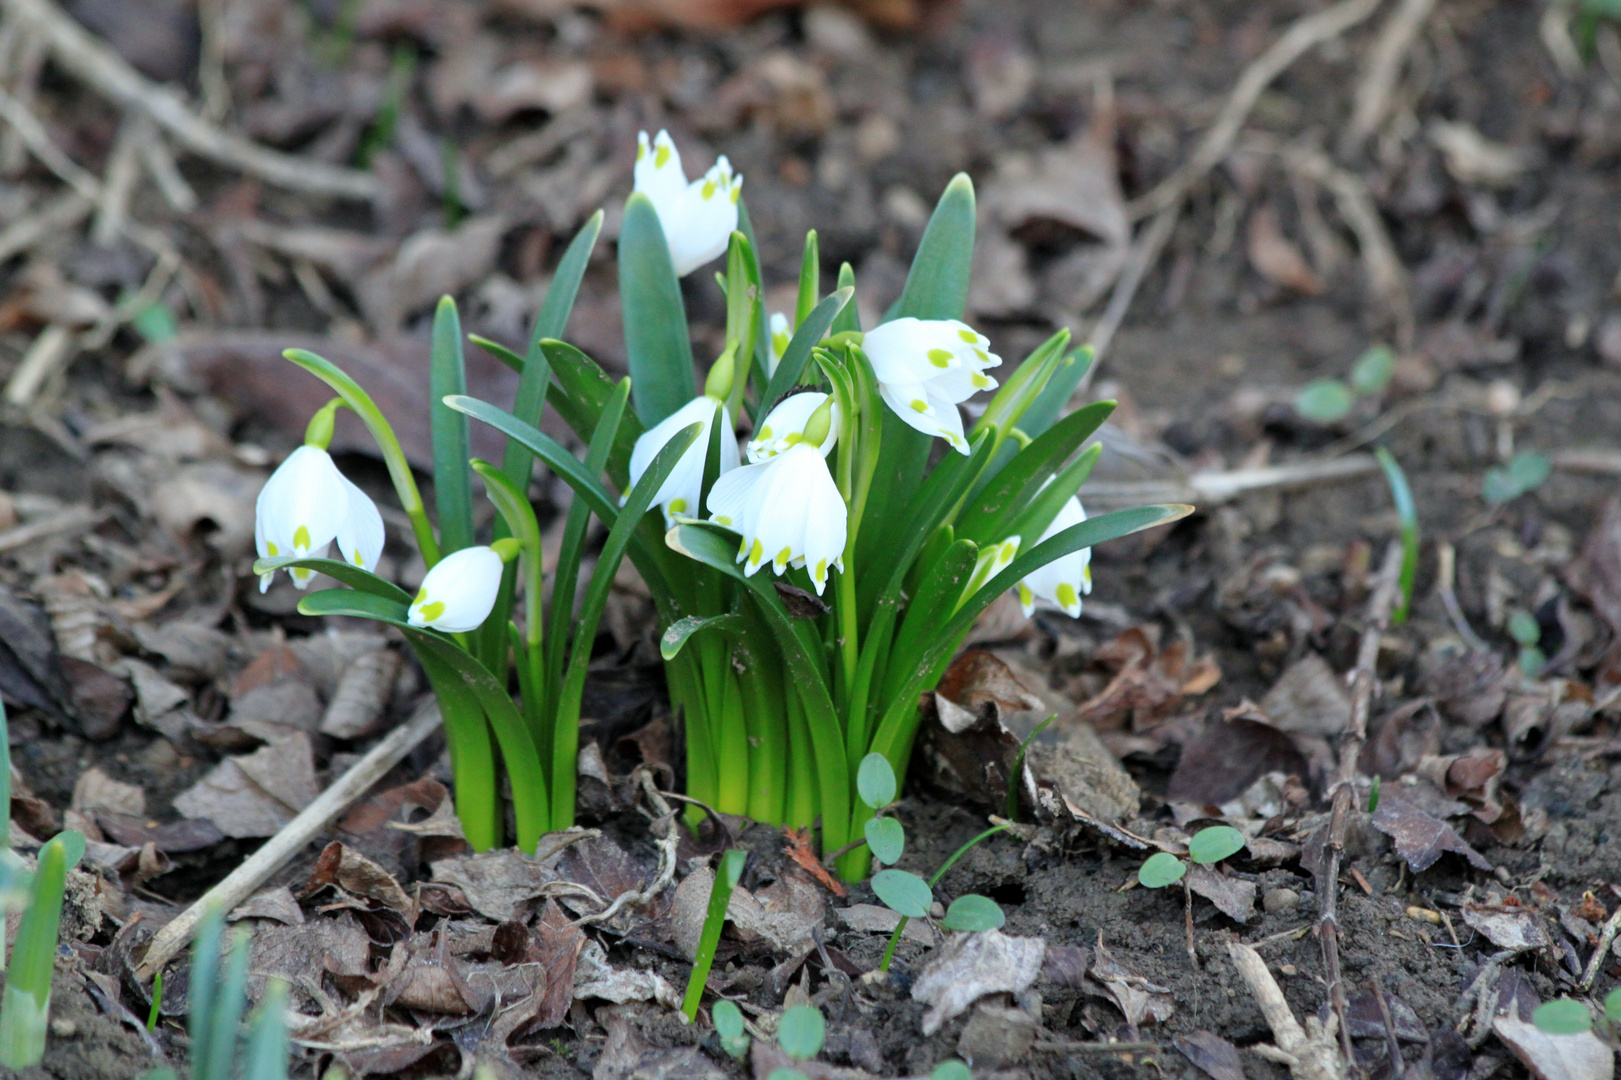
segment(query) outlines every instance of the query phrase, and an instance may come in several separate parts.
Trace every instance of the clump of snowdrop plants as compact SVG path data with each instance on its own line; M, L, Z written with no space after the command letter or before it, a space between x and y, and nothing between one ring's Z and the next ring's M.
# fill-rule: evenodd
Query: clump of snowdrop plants
M300 611L368 616L395 624L415 650L440 700L455 770L457 808L470 841L481 851L504 841L496 755L509 778L519 847L532 851L541 833L573 824L580 696L600 615L621 557L629 558L655 600L672 709L684 736L687 794L712 808L794 828L819 823L823 850L846 849L873 815L853 780L863 758L877 752L904 778L923 694L934 688L976 618L994 598L1013 591L1027 613L1040 604L1076 614L1091 585L1090 546L1184 515L1186 506L1150 506L1087 518L1076 496L1099 452L1084 445L1114 407L1107 401L1064 412L1091 356L1060 331L1018 365L1005 367L985 336L962 321L976 219L972 184L962 175L947 187L924 235L903 293L878 326L861 326L847 263L825 296L815 232L807 235L795 311L768 318L741 180L726 160L689 182L672 141L642 136L617 250L630 378L617 381L561 337L602 218L598 213L573 242L556 271L526 354L472 338L521 374L511 411L465 396L460 328L450 299L442 300L435 324L432 371L436 530L388 423L359 387L327 360L293 349L286 355L337 391L332 408L353 407L377 439L429 573L414 597L376 575L370 516L324 454L331 418L312 420L308 441L266 485L256 572L324 572L352 589L311 592ZM698 376L679 279L724 256L714 284L726 299L725 346ZM536 457L575 491L558 556L545 567L528 490ZM492 425L510 440L502 465L468 460L468 419ZM589 516L608 529L583 601L575 598ZM472 534L472 476L500 513L487 545ZM550 406L584 443L583 460L538 430ZM858 844L839 863L848 878L865 876L871 853ZM964 402L979 418L964 428Z

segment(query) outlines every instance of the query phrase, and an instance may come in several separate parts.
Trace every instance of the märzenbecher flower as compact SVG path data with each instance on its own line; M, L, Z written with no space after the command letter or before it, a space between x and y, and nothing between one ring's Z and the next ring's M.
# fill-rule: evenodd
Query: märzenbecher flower
M704 176L689 183L681 165L680 156L667 132L661 130L650 145L647 132L640 132L634 174L634 191L646 195L653 205L663 229L675 273L682 277L724 253L739 219L738 202L744 177L734 174L727 158L723 155Z
M1001 365L1000 357L988 351L989 340L958 320L923 320L907 317L885 323L865 334L861 345L872 365L883 401L908 425L928 435L945 438L953 448L966 455L969 451L957 405L977 392L995 388L998 382L983 371Z

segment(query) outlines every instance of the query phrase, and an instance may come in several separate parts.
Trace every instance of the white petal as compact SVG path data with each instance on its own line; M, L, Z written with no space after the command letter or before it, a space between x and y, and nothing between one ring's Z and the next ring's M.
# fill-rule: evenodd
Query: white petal
M316 572L305 568L294 567L287 570L295 586L300 590L306 589L316 576ZM306 554L311 558L328 558L330 545L323 545L317 549L313 549ZM261 581L261 592L265 587L263 581Z
M763 461L782 452L799 440L789 437L802 434L811 416L828 397L827 393L807 392L792 395L786 398L764 417L754 439L748 443L748 456L751 462ZM835 404L828 434L819 448L824 458L838 442L840 415Z
M1032 572L1021 581L1019 590L1021 605L1028 617L1035 605L1035 600L1043 600L1059 607L1072 617L1078 617L1081 610L1081 596L1091 592L1090 548L1084 548L1068 554ZM1071 496L1039 538L1041 542L1087 519L1078 498Z
M742 179L732 175L729 163L723 156L707 174L689 185L677 209L670 215L660 214L676 276L684 276L721 255L727 250L732 232L736 230L739 218L737 203Z
M348 497L348 513L335 538L341 560L375 573L385 540L384 522L376 505L361 489L346 478L342 478Z
M926 330L921 321L912 317L905 317L885 323L864 334L862 347L873 367L875 375L881 383L922 382L931 376L928 363L917 343Z
M634 170L635 191L646 195L652 203L667 234L680 210L688 185L678 151L666 130L660 130L650 146L645 130L639 133L637 158Z
M751 575L768 563L780 575L790 564L808 567L818 594L824 589L829 568L842 568L842 554L847 536L848 511L823 457L811 446L801 443L762 463L745 466L727 475L712 488L708 508L716 520L725 519L743 538L737 561L745 561L744 574Z
M491 613L502 580L504 564L499 554L487 545L462 549L445 556L428 572L416 597L410 606L408 620L412 626L427 627L451 633L466 632L478 628Z
M322 557L349 513L349 499L344 479L326 451L306 444L294 451L270 477L256 500L255 545L262 556L274 557L293 555ZM307 586L312 575L309 571L290 572L300 589ZM262 577L261 590L269 588Z
M748 537L753 537L759 503L758 490L768 471L766 467L769 463L743 466L723 474L711 488L706 505L711 519Z
M792 338L793 329L786 315L780 312L771 314L769 321L768 377L773 375Z
M905 384L879 383L880 395L901 420L915 429L929 436L946 438L953 448L966 455L969 451L967 442L962 433L962 421L955 405L948 401L935 398L928 384L917 383Z

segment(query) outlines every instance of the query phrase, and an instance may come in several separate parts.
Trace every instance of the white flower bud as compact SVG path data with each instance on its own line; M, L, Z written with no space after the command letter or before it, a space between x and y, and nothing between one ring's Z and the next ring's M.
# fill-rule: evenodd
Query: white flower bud
M501 555L489 546L477 546L459 550L443 557L427 574L409 609L408 621L413 626L430 628L449 633L467 632L478 628L491 613L502 581L504 562Z
M1017 586L1018 597L1025 616L1030 616L1039 600L1054 604L1071 617L1078 617L1082 609L1081 595L1091 593L1090 548L1083 548L1049 563L1026 576ZM1061 508L1054 520L1043 532L1038 543L1085 521L1086 515L1078 497L1072 496Z
M340 473L327 451L308 444L297 449L275 470L259 494L256 505L255 536L259 557L301 556L324 557L331 544L352 514L351 485ZM299 589L306 588L314 573L303 568L288 571ZM273 574L261 575L261 591L268 589ZM356 489L353 495L369 504L370 500Z

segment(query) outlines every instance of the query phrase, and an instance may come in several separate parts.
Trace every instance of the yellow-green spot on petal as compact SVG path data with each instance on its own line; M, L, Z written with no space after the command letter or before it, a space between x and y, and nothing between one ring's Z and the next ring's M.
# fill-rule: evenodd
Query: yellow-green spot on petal
M290 573L296 582L308 582L313 576L313 571L306 568L291 568Z
M275 557L279 555L279 547L274 541L267 542L268 556Z
M1064 583L1059 585L1056 591L1056 598L1064 608L1073 608L1080 603L1075 589L1070 583Z
M687 507L687 501L683 498L677 498L670 501L668 505L668 509L671 514L676 514L683 513Z
M979 337L977 333L969 329L965 328L958 331L958 335L962 341L971 345L977 344Z
M734 185L730 190L730 197L731 201L734 205L738 203L740 198L741 189L741 185Z
M750 542L749 538L745 537L741 540L736 559L741 560L745 558L749 552Z
M825 582L827 575L827 561L825 557L816 564L813 576L818 583Z
M355 565L364 568L364 559L361 551L357 548L354 552L353 557L353 561Z
M777 333L772 335L771 342L773 350L779 355L785 352L791 340L790 336L786 333Z
M927 402L922 399L915 399L910 402L910 406L915 412L922 413L927 413L929 409Z
M420 588L413 600L412 607L423 603L426 598L426 591L425 586Z
M755 537L750 548L749 561L751 565L758 565L763 559L763 546L759 538Z
M422 606L419 613L421 618L424 622L431 622L439 617L444 613L446 605L441 600Z
M658 145L655 153L654 162L655 169L662 169L670 160L672 153L672 148L669 144Z
M311 540L308 528L304 525L300 525L296 530L294 536L294 544L295 550L308 550L311 546Z
M786 565L792 558L792 552L790 546L784 546L774 559L774 565L779 568Z
M766 425L760 429L757 437L759 441L770 440L773 436L773 432L770 425Z
M927 351L926 355L933 365L942 369L949 367L954 355L948 350L940 348L935 348Z
M716 182L712 180L708 180L704 184L701 190L701 197L704 201L708 201L714 196L717 187Z
M644 139L638 145L636 160L638 163L645 158L647 150L647 144Z
M1082 578L1089 592L1092 585L1092 573L1089 563L1082 571Z
M1022 606L1029 607L1033 604L1034 600L1033 595L1029 587L1021 581L1017 586L1018 597Z
M721 515L713 518L716 523L723 526L731 526L732 522L732 518L727 515Z

